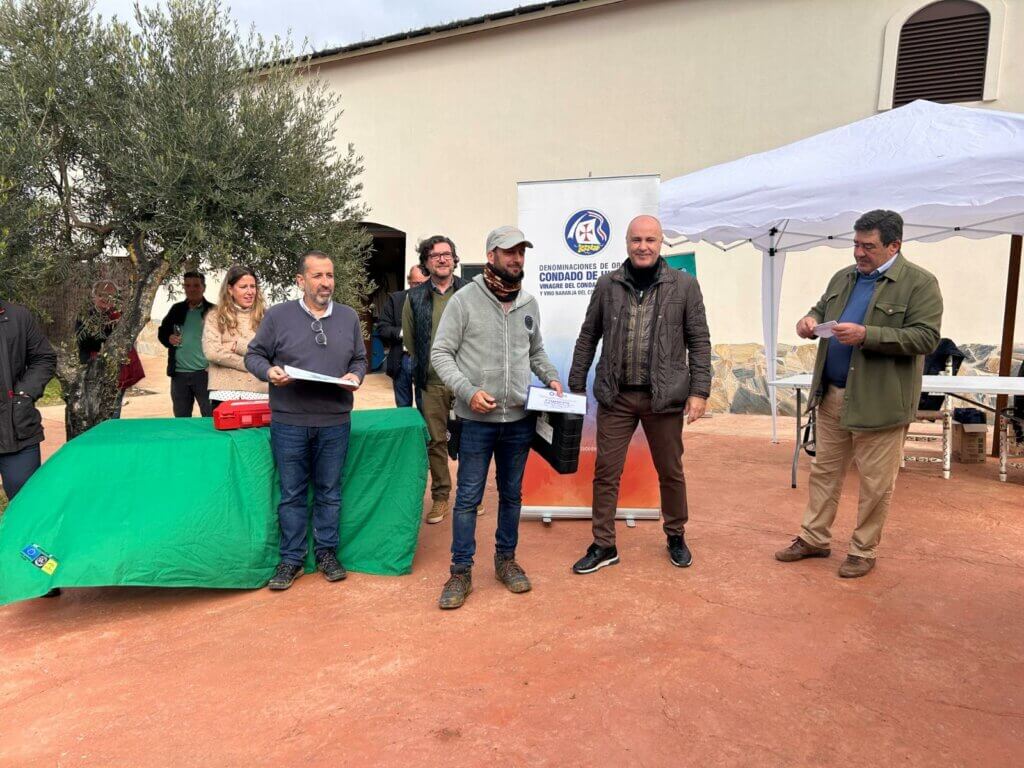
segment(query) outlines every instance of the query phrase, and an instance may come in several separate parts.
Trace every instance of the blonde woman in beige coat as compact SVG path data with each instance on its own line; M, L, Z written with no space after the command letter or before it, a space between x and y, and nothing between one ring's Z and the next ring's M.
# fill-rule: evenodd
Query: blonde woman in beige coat
M268 385L248 372L243 363L247 348L264 316L266 304L254 272L247 267L236 265L229 268L222 284L217 305L206 314L203 335L203 351L209 362L209 383L211 407L228 400L259 400L268 398Z

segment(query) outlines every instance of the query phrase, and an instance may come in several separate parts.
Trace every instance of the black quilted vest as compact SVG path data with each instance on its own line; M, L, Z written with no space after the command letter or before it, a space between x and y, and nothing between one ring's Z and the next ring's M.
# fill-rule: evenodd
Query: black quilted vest
M415 363L414 378L416 385L421 388L426 387L432 340L432 316L433 312L432 301L432 282L428 280L422 284L409 290L407 299L410 303L413 318ZM467 285L467 281L457 276L453 276L453 287L456 292Z

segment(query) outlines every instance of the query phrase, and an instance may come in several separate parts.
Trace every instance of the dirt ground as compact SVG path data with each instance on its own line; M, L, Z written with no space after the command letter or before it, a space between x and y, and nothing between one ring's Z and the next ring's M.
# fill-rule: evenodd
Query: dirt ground
M0 608L0 766L682 766L1021 766L1024 754L1024 470L999 484L995 464L956 466L950 482L933 466L914 466L902 472L876 570L863 580L841 581L835 573L852 527L856 476L851 476L837 520L833 558L782 565L771 557L795 533L805 499L807 463L802 461L800 489L789 489L792 421L783 420L783 441L770 444L764 417L716 416L686 430L686 463L692 519L686 531L695 562L688 570L671 567L658 523L619 528L620 565L581 578L568 569L591 541L587 521L522 522L519 557L534 582L533 592L512 596L493 579L488 547L496 516L492 482L479 523L475 591L461 610L441 613L435 602L447 571L450 523L424 527L412 575L395 579L354 574L338 585L307 574L287 593L117 588L70 590L57 600L35 600ZM170 415L161 361L153 358L145 385L160 392L126 404L124 417ZM374 376L357 397L361 408L391 405L387 379ZM57 447L61 413L49 409L47 454Z

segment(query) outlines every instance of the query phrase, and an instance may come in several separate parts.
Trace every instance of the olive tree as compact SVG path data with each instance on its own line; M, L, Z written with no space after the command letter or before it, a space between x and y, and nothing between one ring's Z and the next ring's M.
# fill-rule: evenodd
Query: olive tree
M73 334L53 340L60 351L58 371L64 394L69 439L111 415L116 400L118 371L149 317L158 288L190 268L218 269L239 261L254 267L266 284L280 291L294 279L296 255L313 248L336 257L337 300L358 306L369 288L364 267L370 239L357 224L367 213L359 200L361 161L351 145L339 152L336 136L341 113L339 101L313 74L289 41L242 34L217 0L170 0L163 6L136 9L133 23L99 18L89 0L0 0L0 291L45 311L40 296L60 296L59 285L90 279L114 258L127 259L128 275L120 297L121 318L95 358L80 364Z

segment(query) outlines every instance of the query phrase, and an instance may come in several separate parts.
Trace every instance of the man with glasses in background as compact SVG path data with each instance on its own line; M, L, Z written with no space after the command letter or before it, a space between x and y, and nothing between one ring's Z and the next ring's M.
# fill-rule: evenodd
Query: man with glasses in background
M430 361L431 348L441 316L450 298L467 283L453 273L458 261L455 244L447 236L435 235L418 244L419 262L429 272L430 278L421 285L410 289L402 313L402 335L405 346L412 360L415 386L422 394L420 408L429 432L428 454L430 471L432 505L425 521L431 525L443 521L448 511L452 485L448 462L447 443L447 424L453 401L452 393L441 380ZM483 512L480 504L478 513Z
M353 391L359 387L367 371L367 356L358 317L353 308L333 304L334 266L329 255L313 250L300 257L296 281L303 297L269 308L245 356L245 366L254 376L270 383L271 445L280 480L281 497L278 509L281 560L268 586L273 590L286 590L301 573L306 551L308 513L307 500L310 481L314 488L313 519L314 547L317 566L328 581L340 581L348 575L337 557L341 494L341 477L348 448ZM341 384L294 379L285 372L285 366L341 379Z

